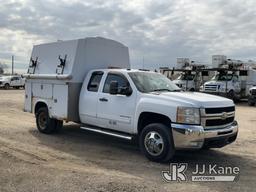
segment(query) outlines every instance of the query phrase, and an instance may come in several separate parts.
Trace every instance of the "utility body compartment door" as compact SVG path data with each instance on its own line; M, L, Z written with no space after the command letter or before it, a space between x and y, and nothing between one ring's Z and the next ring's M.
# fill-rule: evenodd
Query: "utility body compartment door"
M51 113L54 118L60 119L64 120L67 119L68 103L68 85L58 84L54 84L53 87L53 96L52 113Z
M40 83L32 83L32 87L33 97L36 97L46 99L51 99L52 97L52 88L53 90L52 86L53 86L52 84Z
M25 85L25 95L24 110L26 112L32 112L32 84L31 82L27 82Z

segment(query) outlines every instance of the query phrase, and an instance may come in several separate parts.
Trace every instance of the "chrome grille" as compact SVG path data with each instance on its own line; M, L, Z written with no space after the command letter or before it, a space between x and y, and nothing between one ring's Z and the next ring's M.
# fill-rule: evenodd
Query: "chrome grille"
M206 129L219 129L224 128L234 122L235 114L235 107L233 106L229 106L231 107L213 108L205 108L200 110L201 114L201 125Z
M218 87L217 85L205 85L204 88L205 91L208 92L206 91L212 92L216 92Z
M251 92L252 95L256 95L256 89L252 89Z

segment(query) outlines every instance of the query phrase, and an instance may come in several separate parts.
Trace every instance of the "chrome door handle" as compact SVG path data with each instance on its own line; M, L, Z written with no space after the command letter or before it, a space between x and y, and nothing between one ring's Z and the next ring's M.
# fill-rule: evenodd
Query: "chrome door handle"
M100 98L99 101L106 102L109 100L105 98Z

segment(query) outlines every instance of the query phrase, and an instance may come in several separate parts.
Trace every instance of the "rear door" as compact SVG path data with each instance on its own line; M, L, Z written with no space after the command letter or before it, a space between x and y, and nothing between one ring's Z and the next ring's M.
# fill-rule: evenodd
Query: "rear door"
M98 95L99 87L100 87L100 83L104 73L103 71L95 71L91 74L88 85L85 86L87 86L84 90L80 96L79 109L80 117L82 122L88 124L99 126L100 125L96 118L97 116Z

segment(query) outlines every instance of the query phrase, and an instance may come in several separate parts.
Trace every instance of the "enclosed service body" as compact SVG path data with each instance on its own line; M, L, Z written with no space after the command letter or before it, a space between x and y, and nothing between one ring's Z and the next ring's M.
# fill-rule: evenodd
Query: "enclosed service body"
M79 96L83 81L89 70L96 69L114 67L123 68L130 68L129 54L128 47L116 41L99 37L92 37L90 38L66 41L62 41L34 46L32 53L30 64L28 69L28 73L23 76L27 77L25 92L25 111L33 112L35 106L38 101L43 100L45 101L51 110L49 111L51 116L57 119L67 120L76 122L80 122L78 111L78 106Z

